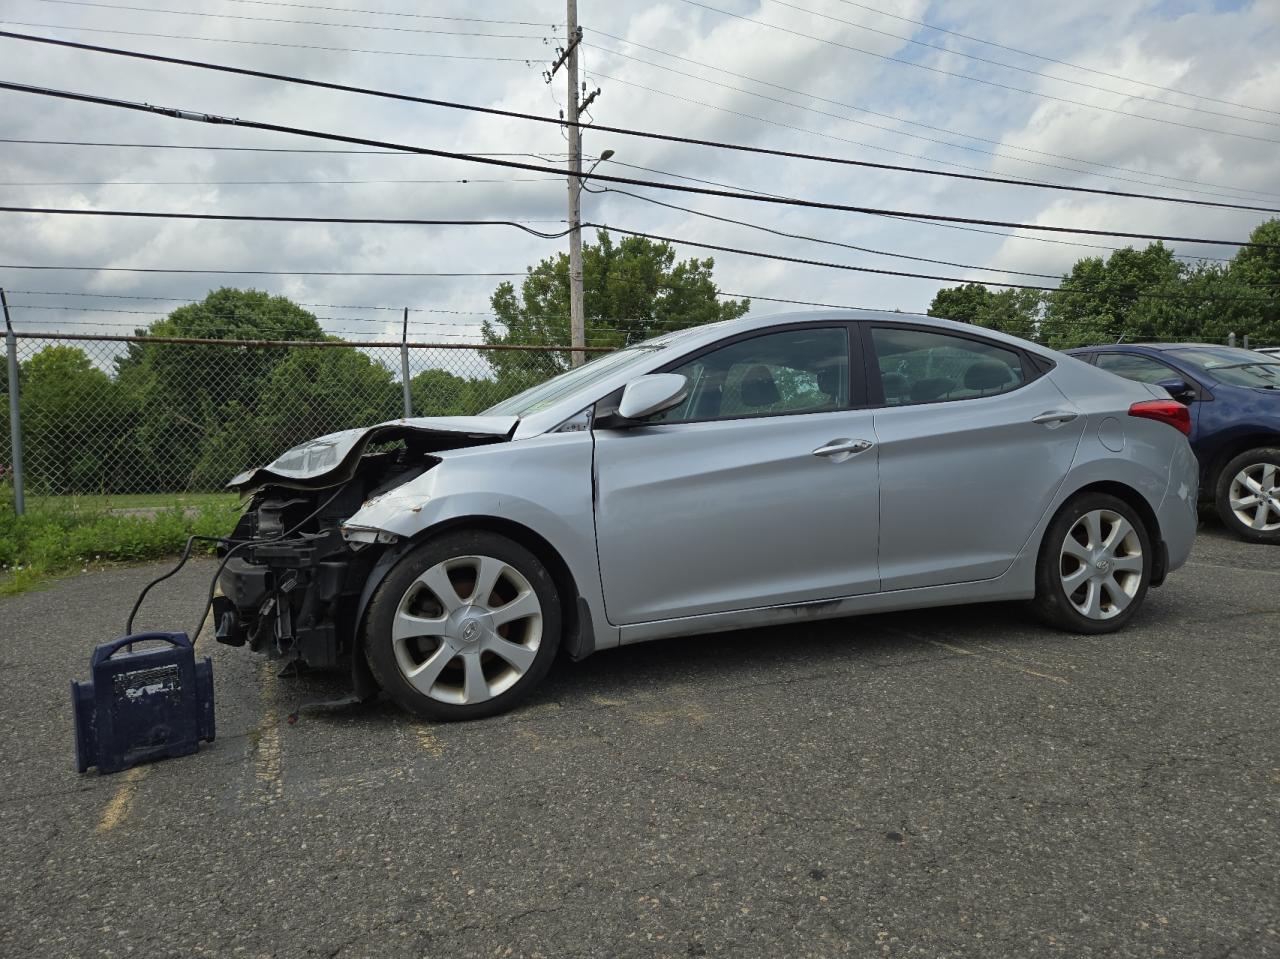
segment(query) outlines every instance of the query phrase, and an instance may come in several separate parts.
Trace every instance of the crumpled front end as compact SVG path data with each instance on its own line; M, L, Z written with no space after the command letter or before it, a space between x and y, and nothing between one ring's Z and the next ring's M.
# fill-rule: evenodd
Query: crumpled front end
M215 636L220 641L319 670L351 665L358 642L362 595L378 560L399 537L376 530L344 529L344 523L368 502L425 473L440 462L433 452L507 440L510 431L490 417L460 417L447 420L406 420L320 438L297 447L267 467L242 474L232 483L252 499L223 553L226 558L214 602Z

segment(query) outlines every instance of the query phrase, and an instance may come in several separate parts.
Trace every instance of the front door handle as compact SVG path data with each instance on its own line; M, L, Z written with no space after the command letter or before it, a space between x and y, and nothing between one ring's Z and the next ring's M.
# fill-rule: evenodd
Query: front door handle
M1056 428L1077 418L1080 414L1076 411L1062 410L1054 410L1042 413L1032 418L1032 422L1037 424L1044 425L1052 429Z
M861 439L837 438L812 451L812 455L827 458L835 462L842 462L871 448L873 444L869 441Z

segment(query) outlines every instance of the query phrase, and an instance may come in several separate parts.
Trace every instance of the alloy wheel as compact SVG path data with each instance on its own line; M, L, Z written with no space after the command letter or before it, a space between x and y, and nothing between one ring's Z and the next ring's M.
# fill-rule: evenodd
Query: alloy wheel
M405 680L419 692L440 702L458 705L473 705L496 697L512 687L532 667L542 640L543 611L537 595L527 578L511 564L489 556L459 556L433 565L412 582L400 599L392 625L392 644L396 661Z
M1119 513L1104 508L1086 512L1069 529L1060 552L1059 571L1064 592L1071 605L1081 614L1093 620L1107 620L1119 615L1131 604L1141 585L1145 564L1140 537L1132 524Z
M1259 463L1247 466L1236 474L1231 483L1228 495L1230 508L1238 521L1247 528L1261 532L1280 531L1280 468L1271 463Z

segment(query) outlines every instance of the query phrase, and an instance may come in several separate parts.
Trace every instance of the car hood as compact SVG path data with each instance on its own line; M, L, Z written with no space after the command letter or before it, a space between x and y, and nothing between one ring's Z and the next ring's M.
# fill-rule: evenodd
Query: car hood
M336 485L347 480L354 474L361 455L370 444L413 438L416 447L429 452L502 441L510 438L518 421L516 416L479 416L405 418L388 421L375 426L349 429L309 440L289 450L267 465L242 472L226 485L245 493L265 485L277 485L299 488L312 488Z

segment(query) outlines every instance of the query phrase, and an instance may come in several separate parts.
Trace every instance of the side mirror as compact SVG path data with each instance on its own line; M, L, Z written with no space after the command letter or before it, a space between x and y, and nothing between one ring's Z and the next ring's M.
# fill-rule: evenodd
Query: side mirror
M1172 398L1184 404L1188 404L1195 400L1197 396L1195 389L1183 379L1175 377L1158 381L1155 385L1165 389L1170 394Z
M617 415L624 420L636 421L672 408L682 402L688 396L688 380L683 374L660 373L640 376L625 386L618 406Z

